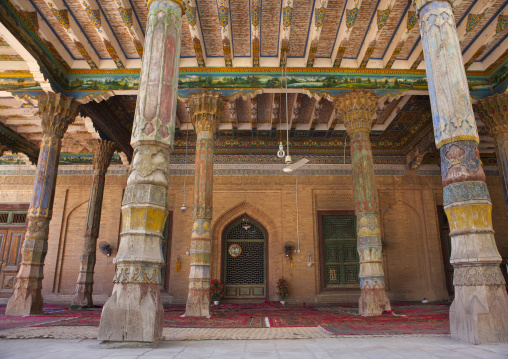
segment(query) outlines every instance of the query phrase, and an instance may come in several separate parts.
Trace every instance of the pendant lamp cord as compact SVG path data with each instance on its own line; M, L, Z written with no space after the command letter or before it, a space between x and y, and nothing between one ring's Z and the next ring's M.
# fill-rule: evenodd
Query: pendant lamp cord
M185 207L186 191L186 187L187 169L187 162L188 144L188 140L189 124L187 125L186 134L186 142L185 155L185 159L184 164L185 162L184 177L184 185L183 198L184 198L183 202L183 206Z
M287 139L287 151L286 155L289 156L289 125L288 106L288 98L287 69L287 51L286 51L284 56L285 56L284 66L285 78L285 93L286 99L285 103L286 107L286 121Z

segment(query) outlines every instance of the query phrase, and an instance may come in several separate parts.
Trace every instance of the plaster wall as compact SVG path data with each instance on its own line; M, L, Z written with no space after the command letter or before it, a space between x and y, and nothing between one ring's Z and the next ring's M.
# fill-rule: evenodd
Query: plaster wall
M215 176L214 181L211 277L222 278L222 231L247 210L247 214L264 226L268 233L268 299L277 300L275 285L278 278L285 276L292 286L288 302L320 303L358 300L359 290L346 290L327 291L322 289L318 220L318 211L341 210L353 210L352 181L351 176L310 176L298 179L300 253L293 254L293 268L283 253L283 244L289 240L297 245L295 176ZM388 295L391 300L421 300L424 296L430 300L448 299L443 268L436 206L442 204L441 176L417 176L410 172L403 176L376 176L382 233L385 276L387 281ZM61 175L58 179L44 270L43 293L46 299L71 297L75 289L83 238L83 230L92 176L88 175ZM183 202L183 176L175 176L171 178L168 194L173 213L172 241L169 265L170 284L168 292L173 298L173 303L185 303L187 296L190 258L185 252L190 243L192 220L191 209L182 214L179 208ZM121 198L126 184L126 176L108 174L106 178L100 232L98 242L107 241L114 248L118 248ZM487 181L493 204L493 220L496 242L503 257L508 257L508 226L501 185L498 177L488 176ZM113 256L109 258L98 252L94 283L94 294L99 298L106 298L111 292L115 266L112 261ZM19 198L18 203L22 202L32 187L33 176L0 176L0 194L10 192L9 198ZM186 205L192 205L192 175L187 178ZM181 257L181 271L175 270L177 256ZM312 258L312 267L307 266L308 252ZM19 192L20 196L13 196L11 192Z

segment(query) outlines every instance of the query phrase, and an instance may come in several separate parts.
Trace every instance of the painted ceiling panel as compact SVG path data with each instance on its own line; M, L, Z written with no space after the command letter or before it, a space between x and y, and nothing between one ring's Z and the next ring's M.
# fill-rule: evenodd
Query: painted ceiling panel
M79 59L83 58L72 40L67 33L66 30L60 23L55 16L50 8L46 4L43 0L32 0L34 4L44 17L56 33L58 37L65 45L69 50L74 58ZM68 12L64 14L63 18L66 19L71 16Z
M257 102L258 100L257 107L258 119L258 123L269 123L270 121L271 110L272 104L272 98L273 94L261 94L257 96Z
M205 49L206 49L206 55L211 57L218 56L223 56L221 30L219 22L217 5L216 1L204 0L198 0L196 1L199 12L199 17L201 25Z
M261 17L261 56L277 56L279 48L279 36L281 4L281 0L266 0L262 2Z
M345 0L329 0L327 6L318 46L316 54L316 57L331 57L335 41L340 24L343 11L344 10Z
M459 36L459 40L461 43L461 50L463 50L471 44L474 39L487 25L491 20L496 21L497 17L496 14L503 5L507 6L506 5L506 0L496 0L484 13L476 14L471 13L463 20L467 22L467 27L465 36ZM493 19L494 15L496 17Z
M292 18L290 32L290 50L288 56L293 57L305 57L307 38L308 38L310 21L312 14L314 0L295 0L292 13Z
M134 44L125 24L124 23L116 6L114 2L116 0L101 0L100 5L106 17L111 28L115 35L127 58L139 58L139 55L135 48ZM108 24L103 24L104 26Z
M251 123L250 104L250 99L241 97L236 100L236 107L237 119L238 123Z
M364 39L368 31L371 20L374 13L378 4L378 0L364 0L362 2L350 36L348 44L344 57L349 58L357 58L360 50L363 44Z
M329 121L335 106L332 102L328 101L324 101L318 118L317 123L328 123L328 121Z
M309 120L314 108L314 104L316 100L305 95L303 95L300 104L300 108L299 113L296 119L296 123L302 123L306 124L309 123Z
M191 57L195 56L195 52L194 50L193 43L189 27L189 26L186 15L182 18L182 22L181 45L181 52L180 56L183 57Z
M249 0L235 0L230 2L230 8L231 18L232 34L234 50L233 56L250 56L251 48L250 43L251 39L250 30L250 13Z
M389 45L390 45L390 41L393 35L398 30L399 22L401 27L405 27L407 25L400 20L404 15L408 4L407 1L399 0L391 8L389 17L384 25L381 29L377 39L375 49L371 57L372 58L381 58ZM374 21L376 21L376 17L375 15Z
M69 10L73 15L78 23L85 33L88 39L89 40L101 59L107 59L111 58L101 38L97 33L96 29L90 20L85 10L81 6L78 0L66 0L65 2ZM101 22L102 26L108 26L101 12L100 14ZM118 48L117 51L121 51Z
M129 0L133 7L141 24L140 25L144 32L145 30L146 32L146 24L148 13L148 11L146 5L146 0Z
M478 60L482 61L484 56L488 54L493 49L495 49L502 44L500 43L503 42L508 34L508 26L506 26L503 30L496 34L496 38L491 44L487 45L484 51Z

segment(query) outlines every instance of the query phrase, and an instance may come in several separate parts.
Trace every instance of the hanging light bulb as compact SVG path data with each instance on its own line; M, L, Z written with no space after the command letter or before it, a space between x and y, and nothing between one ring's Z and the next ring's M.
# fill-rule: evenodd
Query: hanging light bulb
M279 151L277 153L278 158L282 158L285 157L284 147L282 141L281 141L279 145Z

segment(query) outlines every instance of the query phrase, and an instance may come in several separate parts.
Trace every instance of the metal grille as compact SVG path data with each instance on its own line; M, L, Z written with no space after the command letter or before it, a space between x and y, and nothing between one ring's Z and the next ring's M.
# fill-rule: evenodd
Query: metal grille
M8 221L9 213L0 213L0 223L4 223L2 224L8 223Z
M27 213L14 213L13 216L13 223L16 224L21 224L26 222Z
M263 231L251 222L247 221L240 221L228 230L226 234L226 278L225 281L226 285L254 285L265 284L265 237ZM231 244L238 244L243 249L239 257L233 257L227 253L227 250ZM251 226L245 230L245 225Z
M324 261L325 282L327 287L355 286L359 284L359 258L357 250L356 233L356 216L324 216L323 219Z

